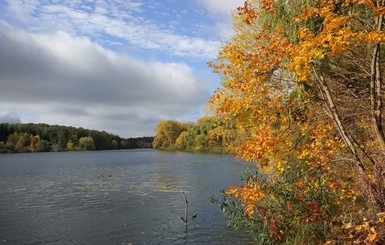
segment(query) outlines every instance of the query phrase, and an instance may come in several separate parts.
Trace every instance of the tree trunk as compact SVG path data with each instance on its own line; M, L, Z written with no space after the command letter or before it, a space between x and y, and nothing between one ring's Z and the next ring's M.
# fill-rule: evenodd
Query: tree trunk
M329 110L331 116L335 123L336 123L337 129L341 137L345 144L348 148L355 159L355 162L357 167L360 172L364 172L365 168L363 163L359 156L355 145L352 139L348 134L342 122L341 117L335 104L333 99L329 88L323 77L324 76L319 75L317 71L313 65L313 71L317 82L322 93L325 95L326 99L326 105Z
M381 45L376 42L373 52L371 64L371 83L370 90L372 114L372 119L374 131L376 137L379 142L383 155L385 152L385 138L383 130L382 121L382 95L381 91L382 87L382 83L381 60ZM381 13L376 19L377 31L381 31L383 23L383 16ZM377 7L384 6L384 1L377 1Z

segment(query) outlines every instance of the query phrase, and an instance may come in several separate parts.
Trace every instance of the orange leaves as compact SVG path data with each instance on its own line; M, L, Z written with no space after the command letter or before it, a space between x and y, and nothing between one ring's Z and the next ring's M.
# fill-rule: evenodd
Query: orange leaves
M371 43L385 43L385 31L371 31L373 32L366 33L359 36L359 39L364 42Z
M303 81L308 80L310 74L311 64L316 60L322 59L326 56L332 56L344 52L348 47L354 43L353 41L354 33L348 24L351 18L351 15L339 15L335 13L333 4L328 3L324 6L318 7L311 6L303 11L302 16L303 20L310 18L314 18L322 20L322 24L318 27L321 31L315 30L308 27L304 27L300 28L297 34L299 40L298 44L293 47L291 54L291 58L290 67L292 72L296 74L298 80Z
M303 133L305 135L310 135L309 143L305 144L297 149L296 154L298 159L302 159L306 162L315 166L320 165L326 165L330 163L333 154L336 150L340 148L340 142L334 138L333 133L335 127L332 122L324 121L318 121L313 123L311 128L305 127Z
M380 158L374 145L370 145L373 141L367 121L370 117L367 108L370 103L365 101L369 96L370 78L370 52L372 44L385 43L385 31L375 26L379 20L377 15L385 14L385 7L377 0L377 8L368 0L318 0L299 3L276 1L277 10L270 0L256 0L248 2L236 17L240 23L232 40L223 46L217 60L211 65L222 75L223 87L215 93L210 102L213 106L216 114L230 120L249 133L239 152L246 161L255 161L261 174L268 172L271 182L288 177L291 183L295 183L293 199L286 203L289 195L283 195L290 185L280 186L282 182L266 186L255 180L259 185L248 182L242 187L231 186L226 193L242 203L242 207L248 215L261 216L261 220L274 231L275 237L281 237L280 230L275 230L278 218L263 220L268 209L264 204L275 202L280 195L283 199L283 208L295 212L298 208L303 210L295 225L320 221L321 215L326 215L331 205L350 208L358 203L360 193L359 184L350 165L356 160L350 157L347 146L349 137L343 137L347 132L355 141L352 145L357 145L357 159L363 157L368 172L373 173L370 163ZM362 236L359 241L371 243L379 242L383 232L379 232L378 228L385 229L382 222L378 221L375 227L369 223L359 226L347 225L345 229L357 229L353 235ZM317 202L312 202L313 194L326 191L333 197L329 204L322 208L323 195ZM375 175L363 176L375 184ZM298 21L288 23L294 15ZM301 10L297 9L299 4L306 4Z
M373 7L374 5L372 0L343 0L345 1L341 4L345 7L350 5L351 4L355 4L364 6L369 7Z
M343 11L337 11L337 9L335 1L326 1L318 0L318 5L310 6L304 9L301 15L302 22L298 19L295 20L301 25L297 34L299 41L296 45L294 45L290 54L290 70L296 74L298 80L302 81L306 81L310 78L311 70L310 72L311 64L326 57L333 57L345 52L350 48L357 45L362 44L385 43L385 32L381 31L371 31L371 26L365 26L364 22L359 19L360 12L353 8L354 4L364 6L370 11L377 15L385 14L385 6L379 6L374 9L372 1L360 0L343 1L342 5L337 8L347 8ZM314 26L314 24L309 26L306 21L310 21L318 24Z
M348 232L348 240L355 244L383 244L385 241L383 235L383 231L385 230L385 226L383 218L385 213L378 213L377 218L369 219L363 218L361 224L353 225L351 221L342 227Z
M253 215L255 211L256 202L261 200L265 197L265 193L263 191L258 185L257 183L251 180L247 181L246 185L242 185L238 188L237 186L233 185L224 193L227 195L232 196L245 205L245 209L246 213L249 217Z
M255 132L252 136L252 139L246 142L242 148L242 154L243 158L247 161L257 161L261 166L262 167L266 167L266 161L262 161L262 158L267 155L270 150L271 150L275 143L273 139L270 134L270 126L266 124L262 125L255 125Z
M261 160L260 163L267 166L271 160L275 164L282 161L281 158L284 154L280 154L276 147L279 142L286 143L281 140L282 135L275 133L271 129L271 121L278 121L278 114L282 109L282 101L283 97L290 85L284 85L274 79L279 76L285 65L283 61L290 48L290 43L288 39L284 34L283 30L279 28L275 28L272 32L265 31L257 32L253 35L246 36L242 35L237 36L233 41L223 46L217 59L211 66L219 70L222 75L222 88L216 92L210 101L211 107L216 114L235 121L238 127L249 131L252 135L250 140L246 142L242 148L242 155L245 159L250 161ZM282 124L277 131L287 127L285 119L280 119Z
M251 24L257 17L257 12L251 7L249 2L245 0L244 7L239 7L237 8L239 16L244 16L244 19L247 24Z
M312 6L308 6L310 7L305 8L301 15L301 19L304 20L314 16L318 15L320 11L319 10L318 8Z
M35 149L37 145L40 140L40 136L38 135L36 135L32 137L30 146L33 151Z
M307 124L313 124L310 130L303 132L314 141L299 146L295 141L299 130L288 110L295 110L292 104L292 93L301 81L314 88L312 73L313 65L340 55L352 48L362 44L385 42L385 32L379 32L369 31L365 23L359 19L360 11L355 7L365 8L369 5L367 1L347 0L343 2L326 0L317 0L306 5L300 15L301 19L296 24L279 22L275 23L268 23L267 19L276 13L265 12L275 8L280 3L270 0L254 0L245 2L244 7L238 9L238 15L234 17L239 19L242 23L231 41L222 46L220 53L216 61L211 63L212 67L222 75L223 86L212 98L210 102L215 113L219 115L235 121L237 126L252 133L243 146L241 152L244 159L250 161L257 161L259 165L268 171L273 171L278 173L283 169L289 155L293 152L290 148L296 146L295 156L300 160L316 165L329 163L334 153L341 144L338 139L331 136L333 122L322 124L306 121ZM296 32L296 38L288 39L287 34ZM376 12L380 13L383 9L378 7ZM290 7L296 7L298 12L298 4Z
M274 0L262 0L261 3L261 8L271 13L275 10L275 4Z
M310 40L314 38L315 37L314 33L309 30L310 29L305 28L301 28L300 30L299 28L298 35L297 33L299 39L304 40Z
M374 11L375 15L384 15L385 13L385 7L383 6L381 7L375 8Z
M254 161L258 164L260 172L270 173L275 172L278 176L282 171L287 157L290 152L292 145L291 138L287 135L282 134L286 127L286 123L282 119L280 127L279 125L272 125L278 127L273 129L271 124L279 119L271 117L265 119L265 122L260 121L251 128L250 129L252 133L249 140L245 143L241 149L241 155L244 160L249 161Z

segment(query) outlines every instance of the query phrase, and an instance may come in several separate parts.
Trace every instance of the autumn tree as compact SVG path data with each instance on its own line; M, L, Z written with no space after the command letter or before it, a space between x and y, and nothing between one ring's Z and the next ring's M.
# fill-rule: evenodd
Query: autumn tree
M162 148L165 149L169 147L171 147L175 144L177 139L181 133L181 132L186 131L187 131L187 125L176 121L160 121L156 128L156 135L153 142L153 147L156 149Z
M187 132L188 131L182 131L178 137L177 138L175 142L175 149L178 150L182 150L186 149L186 144L185 139Z
M31 146L30 146L32 151L35 151L36 149L36 147L40 140L40 136L38 135L36 135L32 137L31 142Z
M30 148L32 136L30 134L26 133L13 133L8 136L8 138L7 142L5 146L8 150L18 152L28 152Z
M38 152L47 152L51 151L51 145L49 141L45 140L41 140L36 144L35 151Z
M246 137L247 133L245 130L235 128L235 124L231 122L225 122L218 118L209 116L200 117L195 123L187 123L187 124L174 121L160 121L156 129L156 136L153 143L154 149L172 150L195 151L199 152L228 153L233 152L236 147L240 145Z
M381 210L385 210L385 182L384 175L385 151L383 125L383 102L382 78L383 67L381 59L381 48L385 40L385 34L383 30L383 16L385 7L383 1L344 1L340 2L320 2L317 7L310 7L305 10L299 22L316 18L324 20L318 25L320 29L316 31L304 26L299 31L299 42L293 46L291 53L293 60L290 65L291 70L296 74L299 81L308 85L310 90L315 91L312 100L317 99L328 117L333 120L335 126L350 158L350 163L354 165L357 178L361 185L364 193ZM307 60L301 59L307 53Z
M95 148L94 139L91 137L81 137L79 140L79 148L82 150L90 151L91 150L95 150Z
M384 177L385 152L383 126L383 102L382 74L384 68L382 63L385 34L383 27L384 1L326 0L306 1L250 0L234 14L234 36L230 41L222 45L217 59L210 63L214 70L222 76L222 87L215 92L210 101L212 111L218 116L236 122L237 127L247 130L250 134L238 153L246 160L257 162L260 170L268 174L270 183L283 178L288 186L306 179L312 187L321 185L317 182L322 178L323 183L329 183L328 188L343 198L354 198L361 195L370 200L381 211L385 211L385 182ZM232 187L227 193L246 205L247 215L253 215L259 204L268 198L268 189L259 187L264 182L253 180L242 187Z

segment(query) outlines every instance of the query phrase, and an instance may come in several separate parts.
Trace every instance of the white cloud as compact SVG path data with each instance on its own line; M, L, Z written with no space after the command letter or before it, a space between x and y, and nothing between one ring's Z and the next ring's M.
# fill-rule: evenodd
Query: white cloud
M59 2L34 0L33 4L19 3L15 4L16 1L8 0L8 11L29 30L44 32L48 30L57 30L66 32L76 36L88 36L96 42L102 43L106 34L125 42L125 44L138 48L152 50L164 54L203 60L209 60L216 56L219 44L218 40L212 39L213 40L179 34L169 29L162 28L160 23L153 20L147 19L137 13L143 11L141 1L88 1L85 5L80 1L70 0Z
M15 28L3 22L0 22L0 72L0 83L3 87L0 91L0 107L10 112L18 112L22 121L40 122L78 126L103 130L118 134L124 137L131 136L153 135L154 127L159 120L174 119L186 115L194 114L198 116L209 96L207 84L194 76L194 70L185 63L144 62L109 51L86 38L75 37L65 32L60 31L44 34L32 34ZM187 41L179 47L193 45Z
M210 13L224 15L230 15L231 11L236 9L237 7L242 6L245 1L246 0L198 0Z
M212 15L217 16L217 20L214 28L217 32L219 37L224 41L229 39L233 33L231 16L232 12L236 10L238 6L239 7L244 5L245 0L196 0Z

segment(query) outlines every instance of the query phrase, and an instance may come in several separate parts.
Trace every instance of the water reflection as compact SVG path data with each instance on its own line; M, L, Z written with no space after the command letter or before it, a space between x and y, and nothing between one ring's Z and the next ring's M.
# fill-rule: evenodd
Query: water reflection
M181 189L187 185L187 181L185 176L181 175L180 173L176 173L162 164L161 165L160 163L155 165L154 182L154 189L155 191L164 192L176 192L180 193L184 191L185 190Z
M248 244L248 238L225 227L225 219L216 206L210 204L209 197L237 181L243 165L226 156L222 156L176 153L165 153L149 150L145 151L70 152L64 153L0 155L0 244L161 244ZM189 202L190 218L187 228L179 218L184 215L184 205L182 191L186 192ZM198 214L196 219L191 219L193 212Z

